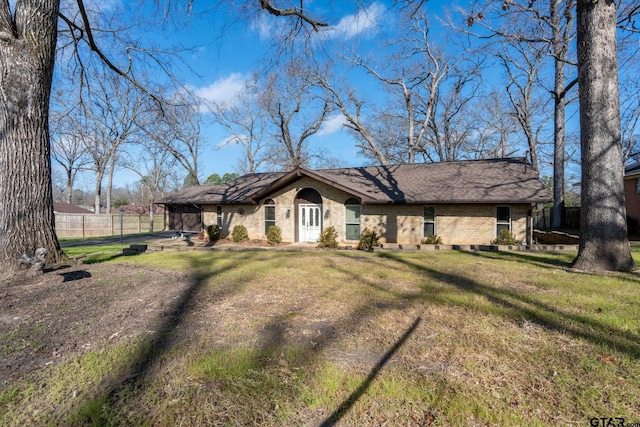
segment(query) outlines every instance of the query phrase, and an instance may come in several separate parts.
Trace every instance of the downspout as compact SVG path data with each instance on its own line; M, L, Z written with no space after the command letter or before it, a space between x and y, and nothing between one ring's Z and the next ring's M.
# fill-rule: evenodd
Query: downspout
M530 247L533 243L533 211L535 207L535 203L531 203L528 211L526 223L526 245Z

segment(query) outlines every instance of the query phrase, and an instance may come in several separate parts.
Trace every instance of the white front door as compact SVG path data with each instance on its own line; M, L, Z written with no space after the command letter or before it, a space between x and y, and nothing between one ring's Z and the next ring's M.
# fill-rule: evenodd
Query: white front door
M315 205L301 204L299 207L299 240L302 242L317 242L319 239L321 231L321 206Z

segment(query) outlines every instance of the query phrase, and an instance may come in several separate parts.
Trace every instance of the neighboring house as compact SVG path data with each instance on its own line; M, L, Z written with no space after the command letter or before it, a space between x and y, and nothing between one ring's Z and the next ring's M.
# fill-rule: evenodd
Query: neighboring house
M381 243L420 243L422 238L434 234L440 236L444 244L488 244L503 229L508 229L519 239L530 242L532 230L531 211L537 205L551 200L536 172L521 158L501 159L318 170L297 169L287 173L259 173L244 175L225 185L189 187L158 202L166 206L168 229L199 231L206 225L219 224L225 236L237 225L245 225L251 239L264 239L269 226L276 225L281 228L284 242L316 242L322 230L334 226L340 242L356 243L365 229L377 231Z
M64 202L54 202L53 205L54 213L65 214L93 214L93 212L89 210L76 205L71 204Z
M640 163L635 163L625 167L624 190L627 217L634 220L636 225L640 224Z
M123 210L123 214L130 215L149 215L150 210L149 206L131 205L124 205L119 208L114 208L111 210L111 214L119 214L121 207ZM154 209L154 215L163 215L165 210L164 207L155 204Z

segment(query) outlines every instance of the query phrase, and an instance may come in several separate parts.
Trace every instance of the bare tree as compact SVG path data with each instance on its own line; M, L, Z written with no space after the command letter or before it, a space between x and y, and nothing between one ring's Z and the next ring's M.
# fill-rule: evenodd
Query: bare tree
M477 129L477 124L467 118L472 115L471 106L472 102L476 97L480 82L481 72L481 59L478 64L468 60L464 63L453 64L450 71L436 90L433 96L433 106L431 110L431 117L427 125L429 131L421 148L430 161L452 161L470 157L471 152L479 153L470 142ZM428 109L428 105L422 108Z
M616 2L603 0L591 1L578 0L577 7L581 145L582 162L581 211L581 230L579 252L573 263L574 268L587 270L628 271L636 267L631 255L627 231L623 181L623 167L620 126L620 108L618 94L618 69L616 49Z
M365 155L374 159L381 165L385 165L389 164L389 159L383 144L385 140L390 142L391 138L383 139L377 139L376 134L375 127L370 124L376 122L370 119L370 115L363 111L363 107L367 106L367 101L359 95L357 89L351 87L343 82L341 83L328 72L316 72L312 73L315 83L326 92L326 99L332 106L343 114L345 121L344 126L360 141L356 146L362 150Z
M49 101L57 37L58 1L54 0L18 1L14 15L10 9L10 2L4 2L0 7L0 130L0 215L0 269L6 272L17 268L20 253L33 254L39 246L48 250L51 260L55 262L61 259L62 253L54 231L49 134Z
M565 129L565 113L568 93L577 82L575 78L566 85L566 66L569 60L569 48L573 38L573 18L574 0L550 0L549 16L548 21L552 34L551 49L554 60L554 87L551 92L554 100L554 152L553 161L554 165L553 196L553 215L552 228L561 228L565 223L565 162L566 158L565 139L566 134Z
M512 156L518 151L514 137L517 132L517 120L513 114L508 114L511 110L506 104L508 103L498 91L494 90L487 96L475 98L470 118L475 125L473 132L469 139L470 146L466 151L468 155L475 159L488 158L503 158Z
M211 106L216 122L226 130L229 136L225 140L224 145L238 144L243 147L244 155L239 162L238 169L243 173L255 173L267 159L265 151L267 139L266 134L267 118L265 109L261 108L260 100L261 94L258 75L254 75L251 80L246 81L243 90L232 103L219 103Z
M540 135L543 130L545 117L544 107L545 101L536 96L535 90L537 86L542 57L544 52L529 44L517 44L509 49L505 49L496 53L508 77L506 91L514 114L519 124L527 144L532 170L538 170L538 151Z
M60 106L71 104L71 111L65 110L54 111L52 115L51 126L52 159L63 168L65 175L65 189L63 193L65 194L67 203L72 203L72 196L75 179L78 172L85 169L90 163L90 159L88 155L87 150L81 139L76 134L73 122L73 101L66 97L62 98L57 98L56 100Z
M266 83L266 87L261 97L261 103L268 115L270 125L267 131L270 135L270 162L275 165L286 170L309 166L313 150L309 145L309 138L318 132L327 116L332 111L329 103L316 93L316 87L300 75L301 64L291 63L284 71L271 75Z
M425 13L417 13L402 18L402 25L409 28L407 34L389 45L388 48L392 51L389 57L385 57L383 61L391 66L383 67L368 63L356 54L347 59L355 65L362 68L382 85L397 102L396 106L391 105L384 109L385 114L396 115L403 124L404 143L402 163L415 163L417 151L426 152L426 134L432 121L439 89L451 71L457 67L460 61L453 61L440 49L433 44L429 37L429 21ZM376 122L380 120L378 115ZM384 72L378 70L383 68Z
M19 266L17 261L23 252L34 253L36 248L43 247L49 252L49 261L58 262L63 256L54 228L49 129L49 106L58 35L70 37L60 46L67 46L75 53L74 58L81 58L80 49L96 57L111 70L153 96L139 81L132 65L137 54L153 60L153 52L142 48L126 49L120 66L103 51L100 38L96 39L91 22L97 22L90 17L83 0L73 2L77 7L74 14L60 13L60 0L23 0L15 2L6 1L0 4L0 130L0 223L0 270L9 273ZM278 7L268 0L246 0L250 3L272 15L290 17L293 31L310 26L315 30L327 24L310 16L300 7ZM102 34L119 35L120 31L106 31ZM157 66L167 66L161 61L156 61ZM62 19L59 32L57 19ZM124 46L136 46L136 42Z
M192 185L200 185L200 154L207 144L201 134L201 125L203 105L203 101L195 96L185 91L181 91L168 94L164 93L164 97L167 101L160 105L153 103L148 107L139 125L143 132L145 137L164 147L184 170ZM149 128L148 123L156 123L156 126Z
M147 139L136 144L136 155L128 157L122 161L123 167L127 168L139 176L141 186L147 193L146 202L149 209L149 231L154 232L155 202L164 196L165 191L169 190L171 176L175 173L176 160L165 145L151 139ZM148 123L148 127L153 127L154 123Z
M566 77L574 74L575 61L570 47L575 37L574 30L574 0L551 0L538 2L511 0L502 2L485 2L481 12L470 13L467 21L469 25L477 24L489 31L481 38L489 39L496 36L508 45L529 45L529 49L545 53L539 57L540 62L546 57L552 58L554 71L553 86L547 89L552 97L554 105L554 124L553 131L554 149L553 154L554 176L553 185L554 203L553 227L558 228L564 223L565 159L565 136L566 130L565 109L570 102L568 95L577 82L577 77ZM491 22L500 22L496 27L491 26ZM567 65L572 67L567 73Z
M91 91L87 91L74 114L68 117L75 117L75 136L81 139L84 146L93 163L92 169L95 174L95 205L94 212L98 215L101 211L102 184L106 174L108 180L105 212L110 212L112 181L119 153L125 143L132 142L139 130L136 124L137 116L141 114L144 101L143 96L126 81L113 74L109 74L105 76L97 76Z
M637 54L637 34L633 33L636 37L621 37L618 48L619 74L620 82L619 86L621 107L621 129L622 135L623 157L625 163L629 160L640 161L640 80L639 63L640 59ZM635 24L630 21L629 25ZM623 9L620 13L624 13Z

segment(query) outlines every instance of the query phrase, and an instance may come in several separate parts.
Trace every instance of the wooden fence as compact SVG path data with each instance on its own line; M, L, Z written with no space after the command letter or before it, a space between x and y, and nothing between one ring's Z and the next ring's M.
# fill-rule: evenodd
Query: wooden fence
M55 213L55 227L58 238L81 238L120 235L121 229L120 214L65 214ZM144 215L126 214L122 216L122 234L129 234L149 232L149 215ZM164 230L164 215L156 215L154 218L153 231L160 231Z
M551 229L553 218L553 213L551 208L544 208L543 210L534 214L534 228L541 229ZM565 227L577 229L580 227L580 207L565 207Z

